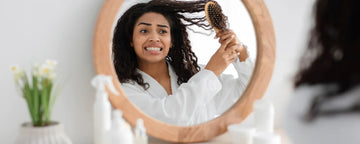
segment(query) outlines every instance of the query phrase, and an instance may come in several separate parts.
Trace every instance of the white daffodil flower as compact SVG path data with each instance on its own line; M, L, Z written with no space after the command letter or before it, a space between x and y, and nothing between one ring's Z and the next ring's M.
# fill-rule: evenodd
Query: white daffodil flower
M14 80L17 81L21 78L23 78L21 77L25 74L23 69L16 65L12 66L11 66L10 70L13 71L14 75Z
M43 64L40 68L39 70L41 78L42 77L46 77L44 78L50 77L48 76L52 73L53 67L50 66L46 64Z
M58 64L57 61L53 60L48 60L50 59L46 60L46 64L52 67L54 67Z
M14 72L15 73L16 73L21 69L18 65L14 65L10 67L10 70Z

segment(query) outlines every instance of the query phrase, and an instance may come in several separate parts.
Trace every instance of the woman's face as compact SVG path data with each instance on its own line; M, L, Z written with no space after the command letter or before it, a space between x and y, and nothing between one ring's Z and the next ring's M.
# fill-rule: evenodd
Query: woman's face
M136 22L134 26L133 35L131 45L134 49L138 59L139 63L154 63L161 62L165 61L165 59L169 51L169 48L172 46L171 41L171 28L169 23L165 17L161 14L152 12L149 12L142 15Z

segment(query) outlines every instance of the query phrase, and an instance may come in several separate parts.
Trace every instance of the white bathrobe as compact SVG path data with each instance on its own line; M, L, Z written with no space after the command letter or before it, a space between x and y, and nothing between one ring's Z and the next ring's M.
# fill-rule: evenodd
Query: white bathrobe
M233 64L238 74L238 78L235 79L232 75L221 75L218 77L210 70L203 69L189 79L187 83L177 84L178 77L172 67L168 65L171 82L172 95L168 95L165 89L154 79L149 75L138 69L138 71L142 76L145 82L151 86L146 90L135 82L126 83L122 83L122 88L129 100L145 113L156 119L169 124L180 125L192 125L201 123L215 118L220 115L233 105L240 97L247 85L253 70L253 62L248 58L245 62L241 62L237 59Z

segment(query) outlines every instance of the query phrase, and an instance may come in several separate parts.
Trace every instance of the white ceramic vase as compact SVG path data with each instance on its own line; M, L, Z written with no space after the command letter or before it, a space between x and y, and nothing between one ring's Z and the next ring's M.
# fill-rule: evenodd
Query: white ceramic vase
M40 127L35 127L30 123L25 123L21 126L19 134L15 142L15 144L72 144L72 143L68 137L64 132L64 127L61 123L53 122L48 126Z

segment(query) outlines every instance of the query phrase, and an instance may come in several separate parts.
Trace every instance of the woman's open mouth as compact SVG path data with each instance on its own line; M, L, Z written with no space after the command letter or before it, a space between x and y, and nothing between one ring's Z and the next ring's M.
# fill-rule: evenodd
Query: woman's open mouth
M146 47L145 49L148 53L153 54L160 54L160 53L163 49L164 48L154 47Z
M147 47L149 48L145 48L145 50L150 51L162 51L162 48L154 47Z

